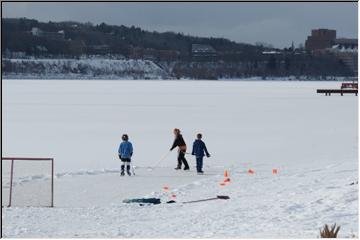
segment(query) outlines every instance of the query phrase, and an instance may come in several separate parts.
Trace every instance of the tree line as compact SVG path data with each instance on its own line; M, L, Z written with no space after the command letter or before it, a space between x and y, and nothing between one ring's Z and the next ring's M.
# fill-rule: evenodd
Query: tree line
M352 74L342 61L331 55L327 54L315 56L300 49L276 49L269 45L263 44L252 44L239 43L223 38L189 36L182 33L168 32L146 31L136 26L112 25L104 23L95 25L91 23L81 23L72 21L58 22L41 22L33 19L19 18L2 18L2 53L11 52L23 52L27 56L55 58L78 58L85 55L103 55L122 56L127 59L149 59L162 66L164 62L177 62L169 73L177 77L193 77L197 78L206 77L210 78L252 76L275 76L298 75L321 76L344 76ZM216 50L216 57L193 57L191 51L192 44L202 44L209 45ZM46 33L62 33L62 37L48 37L48 35L38 36L31 32L35 27ZM264 54L264 51L276 50L277 54Z

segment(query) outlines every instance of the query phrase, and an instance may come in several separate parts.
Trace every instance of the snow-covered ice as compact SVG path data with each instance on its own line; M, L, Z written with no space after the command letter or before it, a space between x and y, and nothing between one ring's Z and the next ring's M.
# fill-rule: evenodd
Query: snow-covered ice
M350 185L358 180L358 101L354 95L328 97L316 93L316 88L339 88L340 82L214 81L109 81L3 80L3 101L2 142L3 156L55 157L55 208L17 207L3 208L3 233L5 237L152 237L255 238L317 238L319 230L325 223L341 225L340 237L358 236L358 184ZM175 171L176 155L174 151L150 172L148 167L154 166L169 149L173 140L172 131L174 127L180 128L186 141L190 148L197 132L202 132L212 158L205 159L204 176L198 176L194 171L194 157L186 156L191 166L191 172ZM123 133L128 133L135 150L133 159L137 176L120 178L119 173L119 163L116 152ZM177 203L151 206L139 206L135 204L123 204L121 200L131 197L159 197L164 201L170 200L170 194L175 194ZM229 195L230 199L182 205L180 202L212 197L218 195ZM221 186L224 170L230 170L230 185ZM270 171L275 167L280 172L275 175ZM253 168L256 174L249 174L245 171ZM164 185L169 186L170 192L163 191ZM35 181L49 181L45 176Z

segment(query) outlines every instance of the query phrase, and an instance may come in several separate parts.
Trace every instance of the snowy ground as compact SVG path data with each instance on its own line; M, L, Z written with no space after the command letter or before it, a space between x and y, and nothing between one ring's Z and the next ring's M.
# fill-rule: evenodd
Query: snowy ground
M218 238L225 237L240 238L265 237L290 238L316 238L319 230L325 223L341 225L340 237L358 236L358 184L349 185L358 180L358 105L356 96L325 96L316 94L316 88L339 88L339 82L293 82L175 81L23 81L9 80L3 82L3 108L2 137L3 156L54 157L56 174L55 187L55 208L31 208L15 207L3 209L3 233L5 237L206 237ZM194 158L187 156L192 168L190 172L178 172L174 170L176 155L175 151L162 161L159 167L151 171L146 167L155 165L168 150L173 140L172 130L175 126L182 129L186 142L190 147L196 132L202 132L212 157L205 160L205 176L198 176L194 171ZM128 133L134 145L134 164L138 166L135 177L120 178L116 152L122 133ZM149 196L161 197L163 201L169 200L171 194L176 194L176 204L164 204L153 206L141 206L121 203L124 198ZM211 197L229 194L230 199L183 205L179 202ZM231 183L226 186L220 186L224 170L230 170ZM280 170L276 176L270 172L273 168ZM254 169L255 174L245 173L250 168ZM170 187L170 193L163 190L165 185ZM37 181L49 181L45 177Z

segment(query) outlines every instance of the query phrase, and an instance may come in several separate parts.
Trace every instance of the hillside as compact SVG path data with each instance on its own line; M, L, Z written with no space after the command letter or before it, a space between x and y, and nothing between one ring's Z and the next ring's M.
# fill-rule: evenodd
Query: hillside
M4 18L2 22L2 57L3 61L2 70L5 76L18 76L37 78L44 78L50 72L49 78L53 78L52 73L61 74L60 78L80 78L84 79L103 78L119 79L124 78L134 79L149 78L159 78L163 79L172 78L209 79L260 77L265 79L271 77L304 76L317 79L336 76L350 76L354 74L346 65L343 60L330 53L313 55L301 49L288 48L282 49L272 49L264 46L239 43L223 38L211 38L188 36L181 33L167 32L146 31L134 26L129 27L121 25L117 26L103 23L96 25L90 23L66 22L50 22L46 23L24 18L14 19ZM126 69L131 65L133 60L153 65L152 69L145 68L141 70L141 64L132 69ZM109 67L103 64L97 64L104 59L112 60L121 60L118 67ZM75 69L65 67L63 62L75 62L79 60ZM48 70L46 61L40 59L52 59L52 66L56 65L55 70ZM21 61L14 61L10 59L29 59ZM35 68L28 68L29 64Z
M168 74L152 61L144 60L130 60L100 59L4 59L3 61L4 77L9 79L14 78L21 79L25 79L29 78L34 79L117 79L121 78L126 79L167 79L171 78Z
M134 26L128 27L121 25L120 26L108 25L104 23L98 25L94 25L90 23L66 22L51 22L45 23L24 18L20 19L2 19L3 27L2 41L3 39L2 52L6 50L26 52L26 54L41 55L47 54L75 56L83 54L97 54L102 53L121 54L128 58L135 57L136 54L141 54L141 50L150 49L159 51L162 58L172 54L178 55L181 59L185 59L189 57L192 43L202 44L209 44L218 51L223 53L232 52L231 56L235 52L248 53L255 53L262 50L262 47L256 47L252 45L238 43L222 38L210 38L187 36L181 33L167 32L162 33L146 31ZM36 28L47 33L57 33L63 30L64 37L54 35L46 37L38 37L31 31ZM36 47L41 45L42 48Z

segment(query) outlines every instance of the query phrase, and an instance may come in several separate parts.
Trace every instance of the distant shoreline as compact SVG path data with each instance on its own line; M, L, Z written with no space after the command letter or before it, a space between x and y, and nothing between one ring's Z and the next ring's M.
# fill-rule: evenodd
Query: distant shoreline
M260 74L252 73L244 73L238 69L242 67L237 63L227 62L194 62L188 63L179 61L167 62L157 62L149 60L137 59L117 59L95 58L72 59L52 58L2 58L2 70L3 78L8 79L68 79L91 80L142 80L179 80L183 79L196 80L242 80L246 81L261 80L267 81L271 80L292 81L312 81L316 80L323 81L342 81L350 76L340 75L333 75L330 71L327 75L317 74L290 74L268 73L264 72Z
M37 78L33 76L24 77L20 78L19 76L3 76L1 80L11 81L15 80L28 81L34 80L39 81L44 81L48 80L53 81L64 81L62 80L69 81L200 81L223 82L332 82L353 81L347 77L339 77L332 79L327 79L323 80L317 79L295 79L275 78L271 78L263 80L264 79L241 78L231 79L233 78L225 79L215 79L217 80L211 79L142 79L120 78L54 78L49 77L47 78Z

